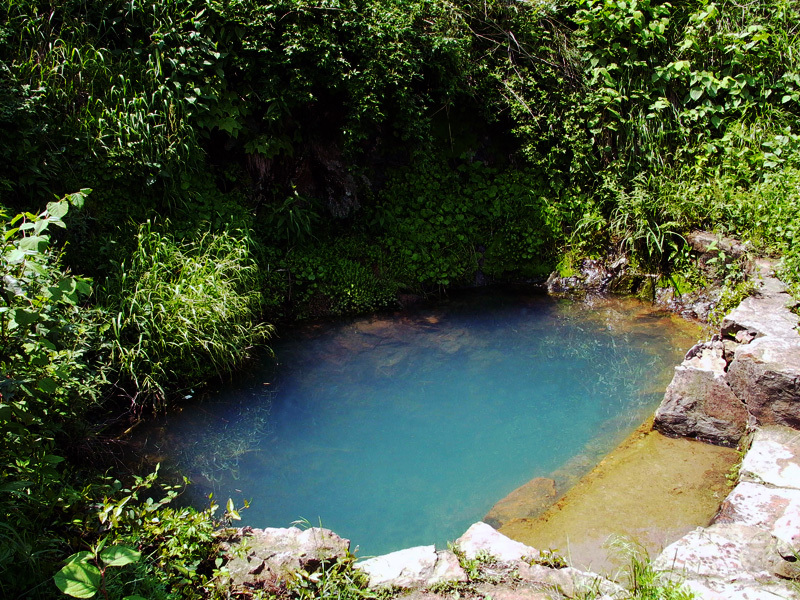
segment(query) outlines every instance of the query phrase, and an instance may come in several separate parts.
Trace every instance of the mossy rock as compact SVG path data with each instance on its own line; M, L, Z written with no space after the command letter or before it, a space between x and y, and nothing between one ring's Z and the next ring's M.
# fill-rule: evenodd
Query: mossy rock
M644 278L642 276L626 274L623 274L613 280L609 285L609 292L613 294L630 296L636 294L642 284Z

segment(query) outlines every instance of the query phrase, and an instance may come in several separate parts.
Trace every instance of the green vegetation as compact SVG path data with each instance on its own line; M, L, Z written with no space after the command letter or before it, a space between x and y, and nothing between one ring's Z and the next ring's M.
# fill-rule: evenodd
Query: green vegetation
M615 543L617 550L629 559L629 567L626 572L627 580L627 588L630 592L632 600L691 600L696 597L694 593L685 588L681 583L661 572L655 570L646 552L627 540L617 540Z
M251 0L85 1L10 0L0 5L0 219L3 227L0 350L0 595L10 598L57 596L53 578L70 555L100 578L103 594L184 597L213 594L203 583L214 571L211 511L179 512L154 494L150 505L108 474L115 439L135 418L172 406L207 381L241 367L280 320L366 311L395 306L399 294L434 295L473 281L477 272L496 280L531 281L555 269L571 275L578 258L624 251L636 271L684 291L703 285L684 237L694 227L739 237L755 251L782 256L782 277L797 289L800 283L800 131L799 7L785 0L740 4L728 1L566 0L550 3L401 0ZM173 528L157 534L152 519L133 517L110 529L98 523L101 507L127 499L125 511L146 512ZM731 303L748 289L740 271L722 257L717 264ZM113 548L131 548L141 558L122 566L108 558ZM186 540L180 548L156 552L169 537Z

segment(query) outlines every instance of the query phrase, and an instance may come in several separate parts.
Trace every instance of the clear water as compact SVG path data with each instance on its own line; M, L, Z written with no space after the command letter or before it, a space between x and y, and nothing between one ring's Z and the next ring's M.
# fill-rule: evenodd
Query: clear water
M378 316L299 328L274 341L275 358L266 358L244 378L219 392L211 400L188 407L146 433L146 454L186 473L195 483L190 489L194 502L203 507L210 491L219 499L251 500L251 507L242 513L244 525L284 527L301 518L332 529L359 547L359 556L376 555L419 544L445 545L486 514L495 502L530 479L563 471L566 464L589 466L655 410L675 365L692 340L672 319L634 302L603 302L593 307L539 295L494 292L473 294L411 315Z

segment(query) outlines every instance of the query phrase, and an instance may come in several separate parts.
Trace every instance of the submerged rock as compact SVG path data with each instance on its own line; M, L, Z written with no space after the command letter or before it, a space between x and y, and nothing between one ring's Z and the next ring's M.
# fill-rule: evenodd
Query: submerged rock
M532 480L517 488L504 498L495 504L483 519L484 522L497 529L506 523L516 518L535 518L547 510L557 498L556 484L554 480L540 477Z

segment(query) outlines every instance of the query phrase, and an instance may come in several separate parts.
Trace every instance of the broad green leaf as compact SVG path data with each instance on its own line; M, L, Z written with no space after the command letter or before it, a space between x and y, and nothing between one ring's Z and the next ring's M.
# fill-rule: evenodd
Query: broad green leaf
M88 551L80 551L69 556L66 560L66 564L70 564L78 562L86 562L94 556L92 552Z
M56 585L63 593L76 598L93 598L98 591L101 580L101 575L100 571L97 567L82 560L77 560L66 565L54 576L54 581Z
M46 393L51 394L55 393L57 389L57 384L53 379L49 377L45 377L40 380L37 385L38 389Z
M131 596L126 596L121 600L147 600L147 599L141 596L137 595L129 595Z
M74 206L79 209L83 207L85 201L85 197L93 190L90 188L83 188L78 192L74 193L67 196L69 202Z
M65 201L58 201L56 202L51 202L47 204L47 212L52 218L56 219L60 219L64 217L68 212L69 204Z
M141 554L139 551L127 546L113 546L106 549L100 553L100 558L106 566L122 566L139 561Z
M20 240L18 247L21 250L29 252L43 252L46 248L48 244L48 239L43 236L31 236Z
M695 101L699 99L703 94L703 89L701 88L692 88L690 91L690 97Z
M19 249L14 249L9 253L5 256L6 260L9 264L18 264L24 261L25 257L25 253Z
M228 517L234 520L241 520L239 513L235 509L235 507L232 499L230 497L227 502L226 510Z
M77 277L74 279L75 283L78 293L84 296L87 296L91 295L91 280L83 278Z
M38 320L39 316L37 312L19 308L13 311L11 315L11 321L22 327L32 324Z

